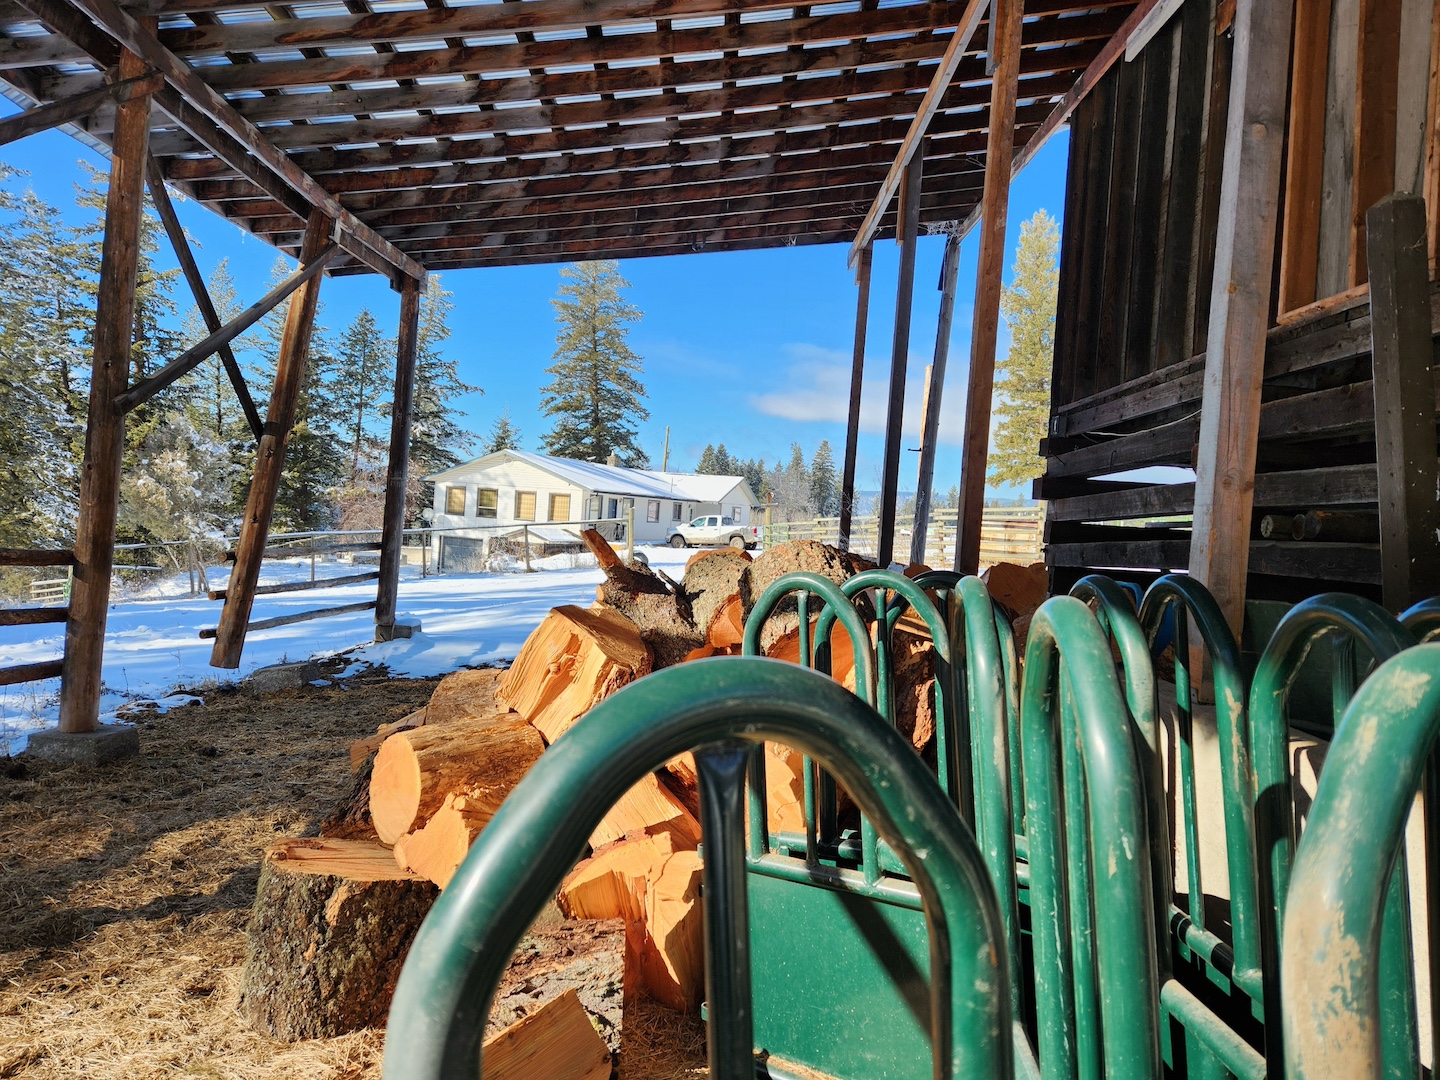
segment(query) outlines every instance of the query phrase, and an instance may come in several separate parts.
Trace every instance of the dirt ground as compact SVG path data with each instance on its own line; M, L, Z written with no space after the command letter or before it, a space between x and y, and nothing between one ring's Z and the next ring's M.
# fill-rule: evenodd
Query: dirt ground
M25 757L0 758L0 1078L199 1078L341 1080L379 1076L383 1031L284 1045L249 1030L235 1008L260 855L272 838L310 833L350 784L347 745L426 703L435 681L394 679L373 671L339 682L262 696L235 689L207 690L204 703L139 716L141 756L99 769L54 766ZM624 1017L621 1080L677 1080L705 1075L703 1031L697 1018L679 1017L658 1006L641 1006Z

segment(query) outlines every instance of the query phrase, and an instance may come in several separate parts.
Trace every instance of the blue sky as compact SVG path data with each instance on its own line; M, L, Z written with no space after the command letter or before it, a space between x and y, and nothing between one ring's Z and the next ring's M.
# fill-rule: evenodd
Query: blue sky
M690 469L707 443L725 443L731 453L774 461L798 441L809 455L822 438L830 440L838 467L843 450L856 295L844 245L828 245L733 253L707 253L623 262L630 298L645 314L631 332L631 345L643 359L650 420L640 426L640 442L658 469L666 425L671 428L671 469ZM539 414L540 391L554 346L555 322L550 302L559 284L559 265L445 272L441 278L455 305L449 349L466 381L485 390L457 401L464 425L482 435L505 408L522 431L525 449L536 449L548 423ZM857 488L878 489L898 266L897 245L877 242L874 257ZM964 241L936 468L936 488L942 493L958 481L978 236ZM261 295L278 253L197 204L177 199L177 209L195 244L197 260L205 274L227 257L243 304ZM11 188L32 187L41 197L71 213L82 158L104 167L102 156L60 132L48 132L5 147L2 160L27 174L9 181ZM917 447L922 380L935 343L943 237L920 238L909 356L905 447ZM1041 208L1062 217L1068 133L1061 131L1013 184L1007 237L1007 280L1021 223ZM321 291L324 325L339 329L367 305L388 334L394 332L399 298L377 277L326 279ZM917 455L905 454L900 488L913 489ZM174 266L173 256L162 242L161 265ZM182 282L177 291L182 310L189 305ZM1000 345L1002 358L1009 340L1002 323Z

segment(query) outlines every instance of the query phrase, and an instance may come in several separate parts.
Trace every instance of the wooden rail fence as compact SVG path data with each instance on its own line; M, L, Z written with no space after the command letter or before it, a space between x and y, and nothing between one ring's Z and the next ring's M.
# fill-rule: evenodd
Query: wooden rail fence
M980 558L982 566L1002 561L1027 564L1043 559L1044 507L1037 505L1020 507L986 507L982 521ZM762 538L766 546L801 539L812 539L835 545L839 537L839 517L823 517L785 522L773 522L764 527ZM933 567L949 567L953 560L958 511L953 508L938 508L931 513L927 535L926 562ZM874 516L852 519L849 549L862 554L874 554L878 545L878 519ZM908 549L909 524L897 530L897 550Z

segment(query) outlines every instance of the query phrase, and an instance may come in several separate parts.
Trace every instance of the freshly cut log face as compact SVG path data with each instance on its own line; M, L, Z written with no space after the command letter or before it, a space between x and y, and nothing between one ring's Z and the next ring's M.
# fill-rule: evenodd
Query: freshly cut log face
M613 1069L610 1050L593 1026L575 991L569 990L485 1041L481 1053L481 1080L608 1080Z
M992 598L1010 615L1017 651L1022 658L1030 624L1035 612L1048 596L1048 577L1044 562L1038 562L1024 567L1010 563L997 563L988 568L981 576Z
M497 701L519 713L543 735L547 743L554 741L594 704L630 682L651 672L653 656L633 623L617 612L601 606L587 610L574 606L556 607L527 639L513 665L501 677L496 692Z
M518 719L503 714L494 718L427 726L391 735L376 754L370 784L370 813L378 837L384 844L394 844L399 838L426 822L443 804L447 795L457 791L483 792L498 805L544 751L538 732Z
M394 856L398 865L445 888L466 856L472 843L492 817L508 792L493 788L482 787L452 793L446 796L443 804L419 830L402 836L395 842Z
M481 669L456 671L444 677L437 686L426 709L427 716L426 723L437 724L462 720L488 717L504 710L503 706L497 708L496 693L504 671L498 667Z
M636 831L651 832L664 831L670 833L677 847L695 847L701 838L697 820L681 801L665 787L654 773L650 773L628 790L607 814L590 838L591 847L597 849Z
M727 548L698 552L688 561L682 580L682 587L690 602L693 622L698 629L705 631L709 640L708 630L718 611L730 598L739 596L741 579L753 562L748 553Z
M703 991L703 928L699 894L702 861L695 851L677 849L670 833L632 835L598 852L577 866L562 885L556 901L568 916L583 918L622 918L627 926L626 992L639 991L670 1007L684 1012L697 1008Z
M772 833L781 831L805 833L804 809L804 759L801 753L781 744L765 743L766 809L769 829Z
M660 776L663 783L679 800L698 824L700 813L698 787L698 770L693 754L688 751L667 763Z
M239 1008L255 1030L285 1041L332 1037L365 1027L384 1026L404 957L437 892L433 885L399 869L387 849L373 842L311 838L281 840L270 848L263 861L247 943Z
M716 608L705 628L707 644L716 649L739 649L743 644L744 616L744 602L737 592Z
M427 709L423 708L413 712L396 722L380 725L376 734L353 742L349 749L352 772L358 772L364 764L380 747L389 736L399 731L423 726L427 721Z

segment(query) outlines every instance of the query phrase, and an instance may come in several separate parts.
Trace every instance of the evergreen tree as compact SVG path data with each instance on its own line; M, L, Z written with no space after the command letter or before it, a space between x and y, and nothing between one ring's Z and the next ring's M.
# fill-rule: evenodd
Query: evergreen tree
M828 440L822 440L813 456L810 468L810 500L817 515L824 516L832 516L838 513L839 499L832 453Z
M695 469L697 474L714 475L721 473L717 465L717 454L713 444L707 444L701 454Z
M557 417L555 425L542 439L548 453L602 463L613 451L625 466L647 468L649 459L636 443L636 423L650 417L642 403L646 391L638 379L643 363L627 344L628 327L643 314L621 296L620 290L630 285L620 274L618 261L580 262L563 268L560 275L565 279L553 304L560 327L553 364L545 370L554 380L542 389L543 415Z
M958 485L952 485L941 504L942 508L954 509L958 508L960 499Z
M1011 284L1003 291L1001 309L1011 332L1012 344L995 388L999 402L996 408L997 426L988 479L995 484L1019 483L1042 475L1044 463L1038 452L1040 440L1046 435L1049 413L1058 281L1057 257L1060 233L1055 221L1042 209L1022 225Z
M715 475L735 475L735 463L729 454L722 442L715 450Z
M486 437L483 449L483 454L492 454L504 449L521 449L521 431L511 423L508 407L495 421Z
M736 463L740 475L744 477L754 497L764 502L766 487L765 475L765 464L763 459L747 459Z
M222 361L217 353L201 363L185 380L194 393L189 406L195 424L208 432L215 439L225 441L235 438L252 439ZM207 290L221 325L227 324L243 311L226 257L219 261L207 280ZM181 328L185 347L197 344L209 335L210 331L197 306L192 305L185 315ZM252 331L231 341L231 349L237 356L254 347L255 340Z
M337 369L332 391L338 407L345 416L346 440L350 458L350 482L356 484L362 470L362 456L366 457L366 465L371 465L380 444L372 432L384 392L385 379L393 352L393 344L380 333L376 320L368 308L363 308L341 335L336 348Z
M412 485L423 484L423 477L458 465L468 456L475 443L475 436L457 422L456 401L464 394L482 392L479 387L467 384L459 377L457 360L446 358L441 348L451 335L447 317L454 306L446 299L452 295L441 287L439 274L431 274L428 279L427 291L421 302L418 334L409 467ZM418 513L421 490L416 489L414 513ZM388 400L382 411L389 416ZM407 494L407 508L412 500Z

